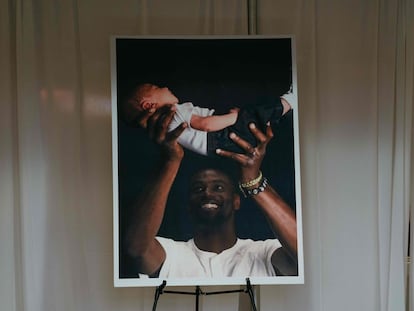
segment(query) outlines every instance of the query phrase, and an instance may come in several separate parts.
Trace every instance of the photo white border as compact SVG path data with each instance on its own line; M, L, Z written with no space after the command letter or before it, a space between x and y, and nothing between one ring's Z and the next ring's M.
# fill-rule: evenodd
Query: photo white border
M248 277L252 285L271 285L294 284L304 284L303 228L302 216L301 181L300 153L299 132L298 99L296 49L295 39L293 35L270 36L264 35L234 36L155 36L124 36L119 35L110 37L111 88L112 134L112 161L113 183L113 251L114 287L149 287L160 286L164 280L161 278L119 278L119 256L120 252L119 243L119 194L118 189L119 185L118 180L118 136L117 94L116 39L203 39L207 40L212 39L216 40L221 39L225 40L232 39L281 39L286 38L291 39L292 67L292 89L294 101L291 104L293 111L294 150L295 172L295 187L297 234L298 252L298 276L290 276L254 277ZM194 286L245 285L247 278L233 277L227 277L225 278L168 278L167 286Z

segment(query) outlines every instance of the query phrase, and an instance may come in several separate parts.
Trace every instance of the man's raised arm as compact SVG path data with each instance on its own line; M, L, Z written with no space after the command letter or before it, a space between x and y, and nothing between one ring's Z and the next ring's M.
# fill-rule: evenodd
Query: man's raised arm
M145 119L145 127L147 128L149 136L159 144L161 156L160 162L155 168L134 204L132 218L127 229L125 243L128 254L136 261L139 272L145 274L152 275L158 272L165 259L165 251L155 238L162 222L170 189L175 179L184 154L182 147L177 143L177 139L187 125L183 124L173 131L168 133L167 128L175 111L170 109L166 111L162 110L158 111L152 114Z
M266 134L262 133L254 124L250 124L250 129L258 141L258 145L254 148L250 144L234 134L230 136L233 141L245 150L245 154L239 154L223 150L218 150L217 154L228 157L240 163L241 173L240 182L246 186L246 191L249 190L249 186L256 188L262 187L264 189L251 196L262 210L269 222L273 231L278 238L282 245L282 248L276 250L272 257L272 264L277 274L288 275L297 275L297 229L296 216L289 206L267 182L263 183L264 179L261 175L260 167L265 155L268 142L273 138L273 133L271 127L267 125Z

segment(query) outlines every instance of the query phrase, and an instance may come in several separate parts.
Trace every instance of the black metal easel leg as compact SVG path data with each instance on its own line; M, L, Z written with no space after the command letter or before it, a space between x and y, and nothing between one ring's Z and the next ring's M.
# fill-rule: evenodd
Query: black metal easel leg
M248 277L246 280L246 291L249 295L251 303L251 304L253 311L257 311L257 310L254 297L253 289L251 285L250 280Z
M152 311L156 311L157 303L161 294L163 293L163 289L165 288L166 284L167 284L165 280L164 280L162 284L156 288L155 294L153 306Z
M167 284L168 283L164 280L161 285L156 288L153 306L152 311L156 311L157 303L161 294L166 293L178 294L191 295L196 295L195 307L195 311L199 311L200 295L207 295L226 294L230 293L243 292L248 293L250 299L251 305L253 311L257 311L253 290L249 277L246 280L246 289L244 290L241 289L237 290L222 291L212 292L203 292L200 287L201 286L196 286L195 292L172 291L164 290Z
M201 293L202 295L202 292L200 286L196 286L196 290L195 294L196 296L196 300L195 311L199 311L199 297Z

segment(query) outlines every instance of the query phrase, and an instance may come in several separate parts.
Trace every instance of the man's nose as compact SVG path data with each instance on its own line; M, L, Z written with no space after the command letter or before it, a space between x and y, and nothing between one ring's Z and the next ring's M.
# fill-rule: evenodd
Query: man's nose
M212 189L210 187L206 187L203 192L203 195L207 197L212 195L213 193Z

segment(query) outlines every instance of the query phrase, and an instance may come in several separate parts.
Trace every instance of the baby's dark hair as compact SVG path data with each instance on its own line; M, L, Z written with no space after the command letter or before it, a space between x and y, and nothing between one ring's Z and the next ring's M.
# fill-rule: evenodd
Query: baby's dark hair
M134 125L135 121L143 110L140 103L146 92L147 86L152 85L149 83L139 83L128 89L121 97L118 103L118 117L128 125Z

